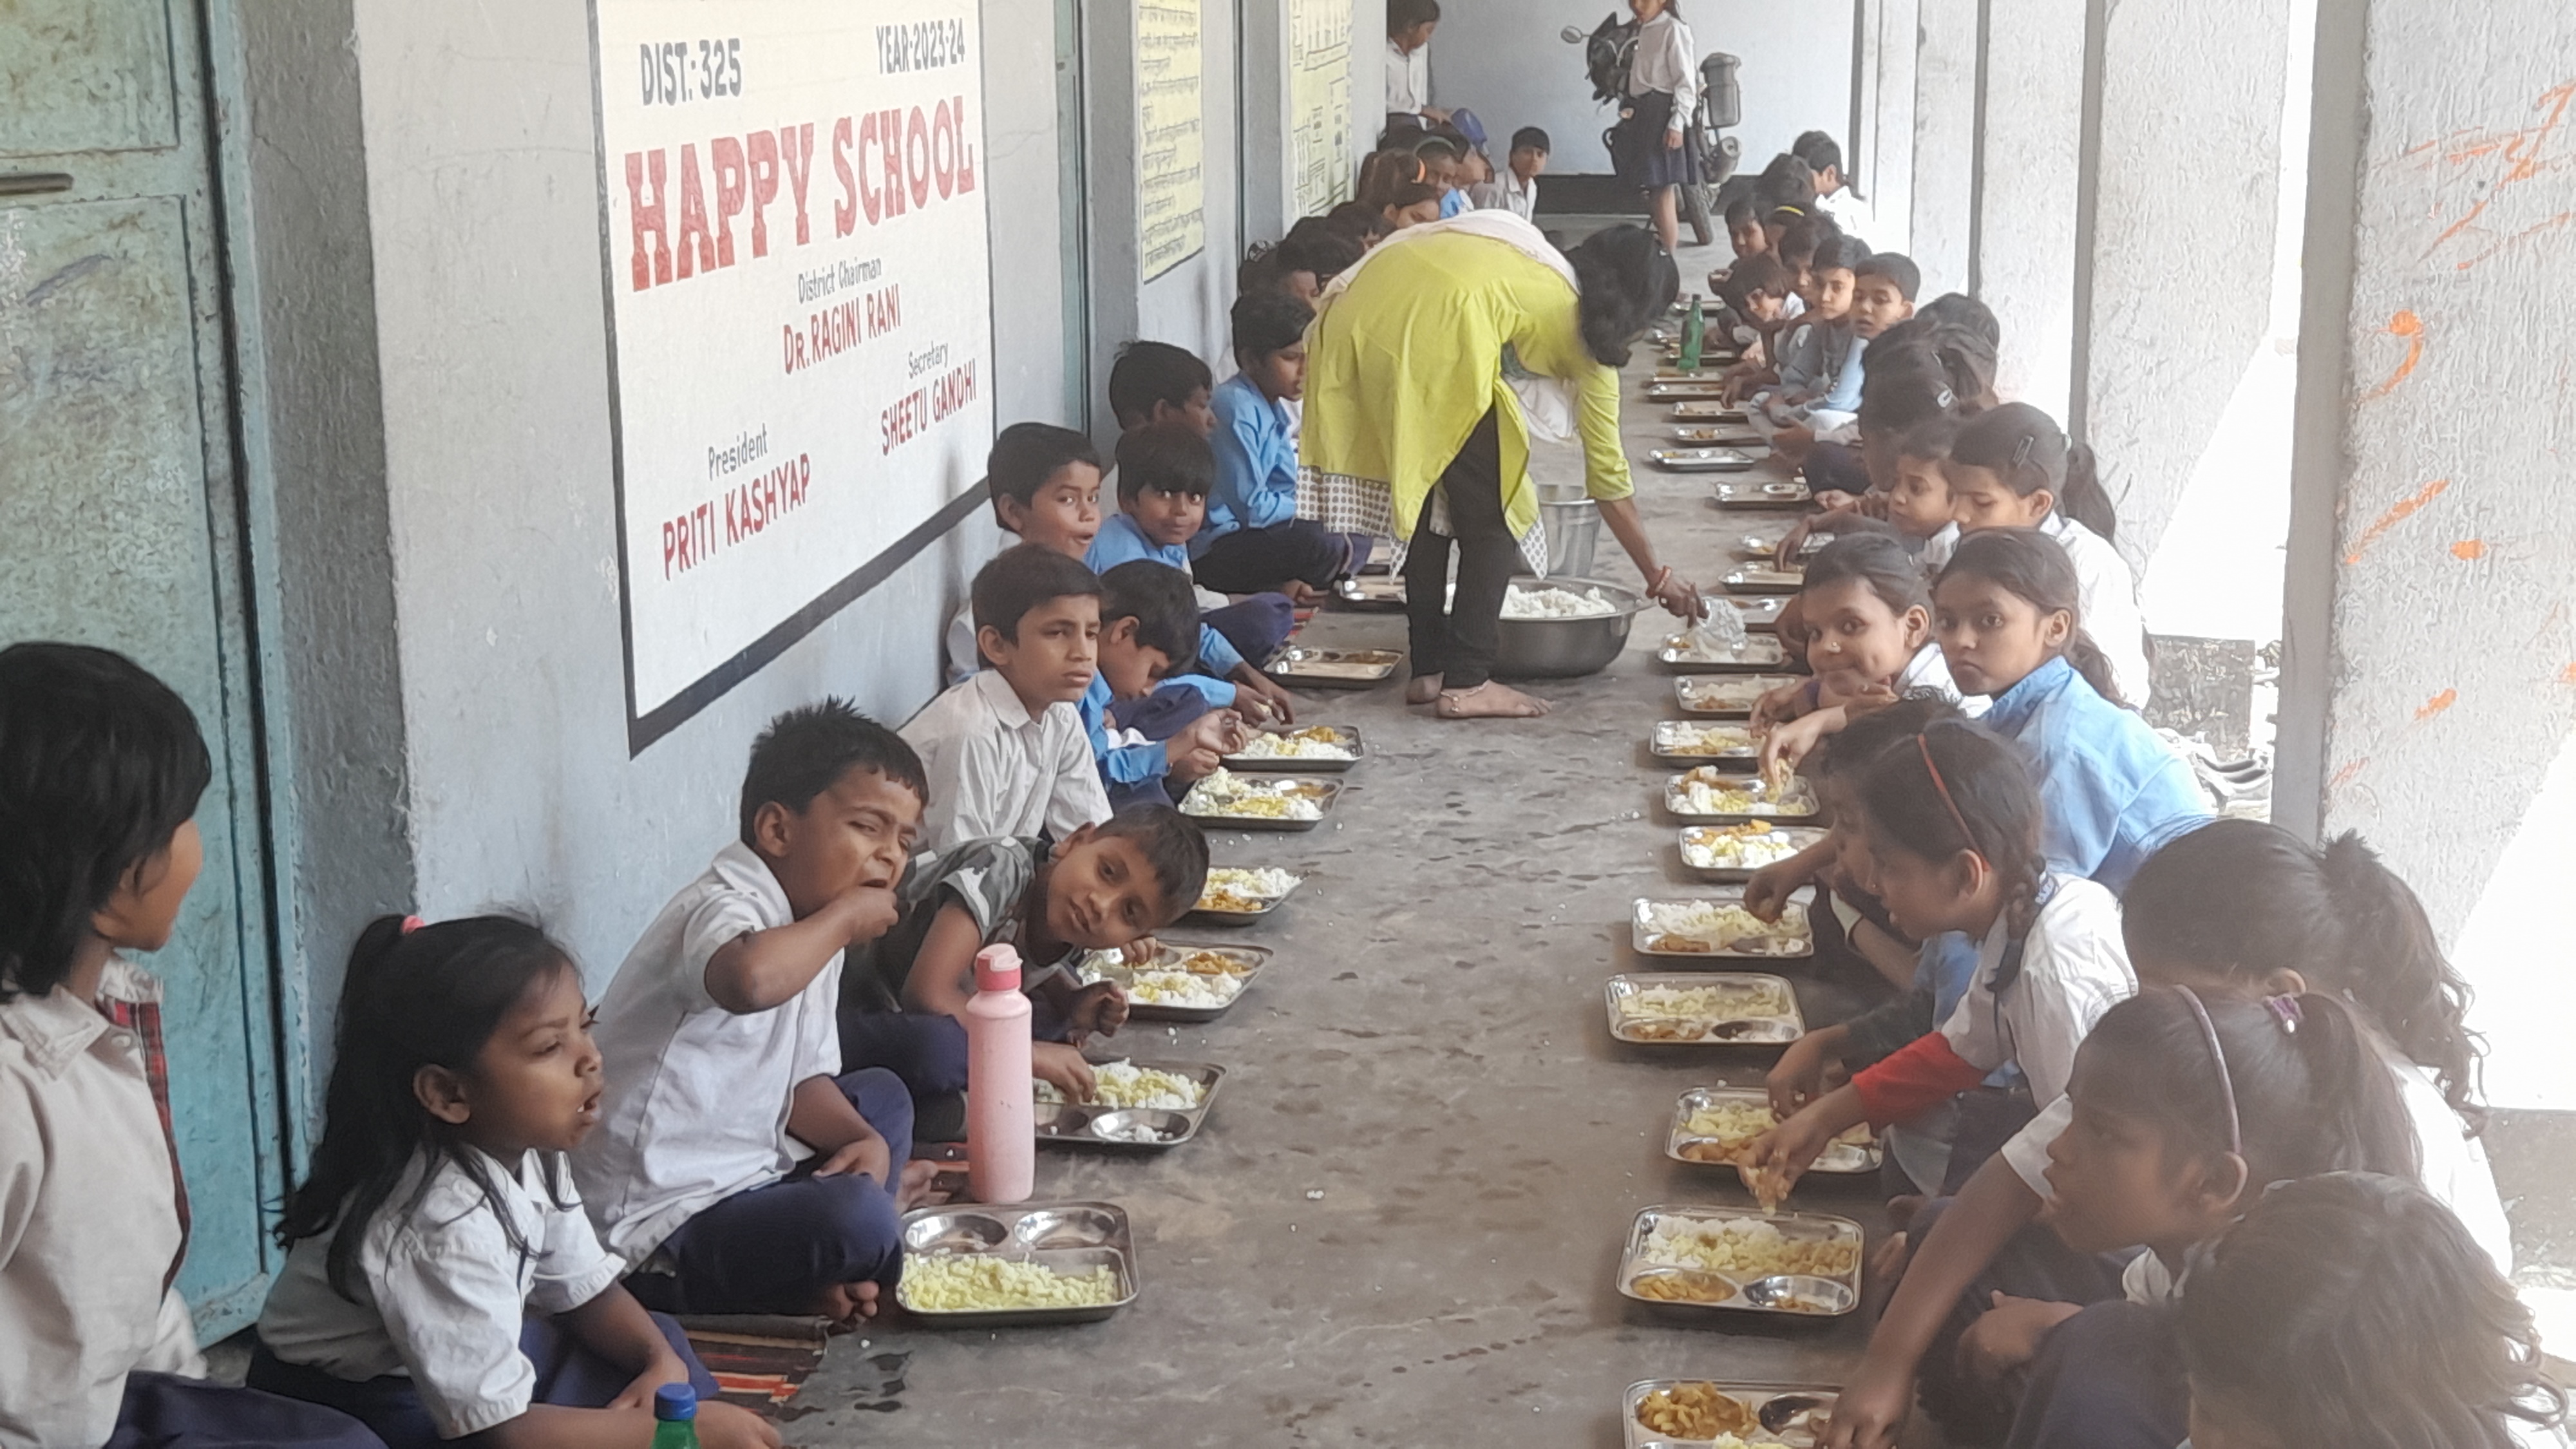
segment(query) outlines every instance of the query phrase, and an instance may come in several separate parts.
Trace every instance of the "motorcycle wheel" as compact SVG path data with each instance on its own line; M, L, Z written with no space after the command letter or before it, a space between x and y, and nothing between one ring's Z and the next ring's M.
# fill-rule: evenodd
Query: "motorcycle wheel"
M1718 239L1712 229L1710 202L1713 188L1695 184L1685 184L1677 187L1681 221L1694 235L1697 245L1704 247L1712 245Z

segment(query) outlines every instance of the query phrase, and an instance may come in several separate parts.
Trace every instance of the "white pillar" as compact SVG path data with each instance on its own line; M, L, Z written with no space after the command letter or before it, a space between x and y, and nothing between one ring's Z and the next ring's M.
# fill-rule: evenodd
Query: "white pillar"
M1999 390L2010 399L2031 403L2063 421L2071 392L2087 7L2069 0L1984 0L1984 74L1980 89L1978 159L1973 198L1972 290L1992 308L2002 325Z
M1924 296L1969 289L1975 179L1980 0L1918 0L1918 36L1913 69L1912 137L1908 210L1911 220L1908 250L1922 271Z

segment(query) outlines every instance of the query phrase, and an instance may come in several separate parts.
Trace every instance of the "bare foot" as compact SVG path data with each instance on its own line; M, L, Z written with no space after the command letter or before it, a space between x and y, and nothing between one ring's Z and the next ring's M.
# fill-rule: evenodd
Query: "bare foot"
M899 1176L896 1196L898 1209L902 1211L946 1201L947 1195L934 1187L943 1164L929 1160L914 1160L905 1164Z
M1499 718L1529 718L1546 715L1550 709L1549 703L1498 683L1489 681L1472 689L1440 691L1435 712L1443 719Z
M1414 677L1409 681L1405 694L1406 703L1416 705L1432 703L1439 695L1443 675L1436 673Z
M880 1286L872 1280L828 1286L820 1296L816 1311L831 1321L835 1331L846 1332L855 1329L861 1322L876 1317L880 1310Z

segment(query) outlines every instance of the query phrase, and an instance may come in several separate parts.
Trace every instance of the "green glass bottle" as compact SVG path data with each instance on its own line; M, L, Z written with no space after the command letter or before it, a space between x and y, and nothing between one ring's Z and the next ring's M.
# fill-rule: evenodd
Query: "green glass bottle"
M662 1385L656 1389L654 1400L656 1427L651 1449L698 1449L699 1442L694 1423L697 1410L697 1399L694 1387L684 1382Z
M1701 364L1705 327L1705 319L1702 301L1698 294L1693 293L1684 325L1681 348L1678 364L1681 371L1688 373L1699 371Z

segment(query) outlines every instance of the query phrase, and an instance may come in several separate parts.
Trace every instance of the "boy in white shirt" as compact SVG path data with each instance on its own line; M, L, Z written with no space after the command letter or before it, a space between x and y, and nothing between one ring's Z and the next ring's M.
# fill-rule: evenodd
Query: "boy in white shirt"
M1498 176L1469 188L1470 199L1478 209L1507 209L1524 220L1534 220L1538 177L1547 167L1551 149L1549 134L1539 127L1523 127L1513 135L1505 169Z
M926 1189L930 1164L908 1166L913 1122L909 1093L889 1071L842 1072L836 1013L845 948L877 938L896 920L895 888L914 849L927 789L919 759L897 734L830 699L779 716L754 744L741 797L739 837L649 925L600 1001L595 1036L607 1078L599 1128L572 1155L576 1182L606 1245L635 1270L628 1284L647 1307L670 1313L817 1313L843 1323L874 1315L900 1268L900 1196Z

